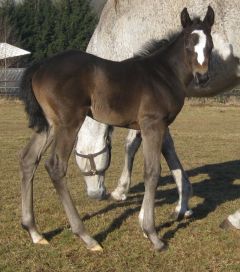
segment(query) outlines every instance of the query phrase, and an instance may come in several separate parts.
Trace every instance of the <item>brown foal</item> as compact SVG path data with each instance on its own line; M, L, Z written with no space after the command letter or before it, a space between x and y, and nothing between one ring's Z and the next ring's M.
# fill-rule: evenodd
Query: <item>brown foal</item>
M33 207L33 181L34 173L42 155L51 144L52 148L50 157L46 163L46 168L64 207L73 232L82 239L90 250L97 251L103 248L91 237L86 230L66 186L65 179L69 159L78 132L86 116L90 116L98 121L111 125L134 129L141 130L143 144L145 193L139 217L141 228L158 251L166 246L158 237L155 229L154 216L154 201L158 178L161 170L159 163L163 138L168 126L172 123L183 106L185 97L186 87L194 78L196 84L203 85L208 81L208 75L209 61L213 45L211 35L211 28L214 22L214 11L209 7L203 22L199 19L191 20L186 7L181 13L182 32L175 36L171 42L148 55L131 58L121 62L115 62L107 60L79 51L67 51L52 57L27 69L23 78L21 95L25 104L25 108L29 116L30 126L35 129L35 133L30 141L21 154L22 192L22 225L29 233L34 243L48 243L36 228Z

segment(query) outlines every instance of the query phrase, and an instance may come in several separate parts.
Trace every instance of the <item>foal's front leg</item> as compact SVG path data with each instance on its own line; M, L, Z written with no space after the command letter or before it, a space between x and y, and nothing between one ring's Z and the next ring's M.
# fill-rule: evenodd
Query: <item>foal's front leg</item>
M146 120L141 126L141 130L143 143L144 165L144 173L145 191L142 205L141 210L139 216L139 221L143 231L154 245L154 249L161 250L165 248L165 244L158 238L157 233L155 227L154 212L155 194L161 169L160 160L161 151L162 143L165 131L165 125L161 124L159 120Z

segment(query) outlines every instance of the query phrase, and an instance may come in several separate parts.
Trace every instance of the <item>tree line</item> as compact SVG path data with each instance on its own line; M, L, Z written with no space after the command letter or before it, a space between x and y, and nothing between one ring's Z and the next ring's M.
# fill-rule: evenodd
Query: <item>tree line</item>
M27 62L39 61L49 56L67 49L80 49L85 50L96 25L96 17L92 12L88 0L24 0L17 2L13 0L5 0L0 7L1 26L4 31L8 33L7 42L11 43L11 39L15 43L13 44L31 52L31 55L24 57L24 61L23 66ZM0 42L4 42L4 37L0 37L3 40Z

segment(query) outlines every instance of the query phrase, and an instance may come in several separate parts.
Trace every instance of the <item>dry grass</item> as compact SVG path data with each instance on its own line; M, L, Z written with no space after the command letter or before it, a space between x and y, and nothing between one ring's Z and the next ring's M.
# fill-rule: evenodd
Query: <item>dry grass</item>
M191 220L185 220L181 222L173 222L169 219L169 215L176 205L177 193L165 163L163 163L163 177L156 196L156 224L160 234L169 243L169 249L165 252L159 254L152 251L149 241L143 238L137 220L143 193L142 173L143 167L141 152L138 152L134 167L134 171L132 188L128 201L121 203L116 203L110 200L99 202L87 199L83 180L73 158L70 163L68 175L70 179L68 183L78 209L82 216L89 214L85 219L85 223L90 232L102 243L105 251L101 254L93 254L87 251L82 242L75 238L67 227L68 223L62 208L42 164L37 172L35 180L35 208L38 225L51 241L49 246L38 246L31 244L28 235L20 228L20 188L18 158L18 153L31 135L31 131L26 128L26 121L22 106L18 103L6 102L0 103L1 145L0 154L1 176L0 189L1 193L0 202L0 271L34 271L38 272L61 271L110 271L167 271L171 272L178 271L240 271L240 233L236 231L227 232L220 229L218 224L230 213L240 207L240 112L239 107L209 106L186 106L174 124L171 129L174 136L176 148L193 184L194 195L190 202L196 216ZM106 178L106 184L109 190L113 189L120 174L123 158L123 143L126 130L116 129L114 134L112 163Z

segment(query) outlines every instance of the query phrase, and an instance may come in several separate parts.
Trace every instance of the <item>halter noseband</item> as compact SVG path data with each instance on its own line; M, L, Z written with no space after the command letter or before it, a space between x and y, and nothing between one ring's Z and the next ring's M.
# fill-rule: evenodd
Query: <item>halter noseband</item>
M107 138L107 143L105 147L100 151L95 153L85 155L85 154L78 153L76 149L75 151L75 155L84 158L89 159L91 169L89 171L85 172L83 172L81 171L84 176L90 176L99 175L103 173L108 167L110 163L110 158L109 158L109 162L106 168L100 171L96 169L96 165L94 159L96 157L108 151L108 150L111 151L111 141L108 139ZM111 152L110 153L109 157L110 156L111 156Z

